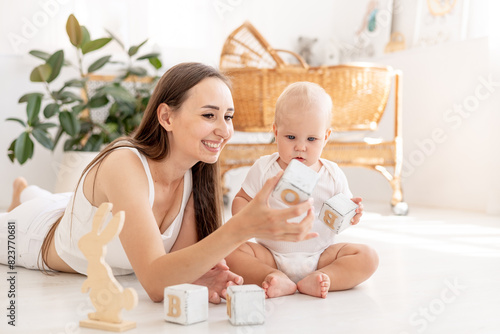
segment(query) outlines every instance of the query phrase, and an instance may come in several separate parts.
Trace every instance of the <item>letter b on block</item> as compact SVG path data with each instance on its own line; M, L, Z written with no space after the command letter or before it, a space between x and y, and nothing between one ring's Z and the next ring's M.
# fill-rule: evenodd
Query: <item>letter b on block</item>
M325 210L324 213L323 219L324 223L332 229L334 229L334 225L335 221L338 217L338 216L334 214L331 210Z
M166 297L168 297L168 309L167 316L175 318L180 317L182 313L180 307L181 301L179 297L175 295L170 295L170 294Z
M208 291L207 287L193 284L181 284L173 286L166 287L164 293L164 312L166 321L187 325L207 320L208 318Z

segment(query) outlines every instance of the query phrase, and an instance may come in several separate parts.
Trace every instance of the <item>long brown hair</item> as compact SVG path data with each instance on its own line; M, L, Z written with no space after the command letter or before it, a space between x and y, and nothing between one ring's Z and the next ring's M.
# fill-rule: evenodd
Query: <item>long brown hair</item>
M219 78L230 88L230 81L215 68L199 63L181 63L169 69L158 82L148 104L139 127L131 136L118 138L103 149L82 172L78 184L82 181L83 175L95 165L97 166L97 173L104 158L116 149L126 147L135 148L142 154L152 160L159 161L167 157L170 149L167 132L160 124L157 117L157 109L161 103L165 103L175 111L179 109L188 96L187 92L205 78ZM192 190L194 203L196 226L198 240L202 239L217 229L222 224L222 198L220 182L219 163L209 164L200 161L192 167L193 186ZM42 258L42 266L46 265L45 260L47 256L50 243L54 236L55 231L61 219L59 219L50 229L42 245L40 254ZM95 187L95 177L94 179L94 191Z

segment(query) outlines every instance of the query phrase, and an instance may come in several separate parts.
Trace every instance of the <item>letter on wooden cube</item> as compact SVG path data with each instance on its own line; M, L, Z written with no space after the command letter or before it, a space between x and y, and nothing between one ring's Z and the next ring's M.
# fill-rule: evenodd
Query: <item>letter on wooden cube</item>
M263 289L253 283L248 285L229 286L227 290L227 312L231 325L252 325L263 324L265 320L265 293Z
M351 220L356 213L355 211L358 207L350 198L342 193L339 193L328 200L324 202L319 216L321 220L337 234L339 233L351 225Z
M307 200L311 195L314 188L320 176L314 170L302 163L294 159L292 159L284 172L273 193L273 196L280 199L285 203L289 205L294 205Z
M208 318L208 291L207 287L193 284L182 284L178 285L166 287L164 291L164 306L165 320L176 323L187 325L207 320Z

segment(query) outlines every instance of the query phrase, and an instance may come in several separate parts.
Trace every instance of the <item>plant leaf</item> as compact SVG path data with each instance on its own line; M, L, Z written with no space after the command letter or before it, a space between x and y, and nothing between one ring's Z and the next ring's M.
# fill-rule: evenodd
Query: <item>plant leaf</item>
M135 66L136 67L131 67L128 69L130 73L140 77L146 76L147 75L147 71L146 69L141 67Z
M78 115L84 110L87 108L87 104L78 104L72 107L72 111L73 115L77 116Z
M26 127L26 123L20 119L16 118L7 118L6 121L15 121L19 123L24 127Z
M92 134L94 135L91 135L82 150L83 151L87 151L96 152L100 151L101 146L103 142L103 140L102 136L97 134Z
M101 48L107 44L113 39L110 38L102 38L91 41L90 41L82 45L82 53L85 54L97 50Z
M64 132L62 128L63 127L59 127L55 137L54 138L54 147L56 146L62 136Z
M104 86L98 90L98 94L107 95L111 95L111 97L117 101L130 102L134 102L135 100L131 93L123 87L119 85L107 85L109 86Z
M61 69L64 62L64 54L63 50L59 50L52 55L50 57L47 61L48 62L46 63L50 65L52 70L47 82L52 82L59 74Z
M73 45L77 47L80 47L83 39L83 36L81 27L78 21L72 13L68 18L66 26L66 30L71 43Z
M104 95L100 95L98 96L94 96L90 99L89 104L90 108L98 108L107 105L109 101L107 97Z
M25 163L33 154L34 146L33 142L29 136L29 132L23 132L17 139L15 144L14 153L16 158L21 165Z
M57 127L57 124L53 123L40 123L36 125L36 128L40 129L45 131L50 128Z
M109 30L105 29L105 31L109 34L111 38L115 40L121 47L121 48L125 50L125 47L122 41L118 38L112 33Z
M64 103L68 103L78 101L82 102L83 100L81 97L74 93L69 91L63 91L58 95L58 99L62 101Z
M7 151L8 155L9 158L12 163L14 163L15 157L15 146L17 139L13 141L12 141Z
M50 103L52 104L48 104L44 109L43 113L45 118L49 118L53 116L59 112L60 111L59 106L57 103Z
M28 119L27 121L28 125L33 125L34 121L38 119L38 117L41 107L41 97L38 95L32 95L28 98L27 107L27 115Z
M111 56L105 56L100 58L90 65L88 69L88 73L94 72L95 71L101 68L110 60Z
M88 80L86 78L84 79L73 79L66 82L65 81L63 88L58 92L60 93L67 87L73 87L82 88L84 87L84 83Z
M128 51L129 56L134 56L139 50L148 40L147 38L145 41L144 41L140 44L136 46L131 46Z
M47 61L50 57L51 55L48 53L38 50L32 50L28 53L30 54L45 61ZM72 65L70 61L64 60L63 64L64 66L68 66Z
M43 60L46 61L49 59L51 55L48 53L38 50L32 50L28 53L32 55L34 55L33 56Z
M28 98L33 95L37 95L41 97L39 98L43 98L44 94L35 92L33 93L28 93L24 95L19 99L18 103L28 102Z
M85 26L81 25L80 27L82 32L82 40L81 44L82 46L86 43L91 40L90 34L88 30Z
M71 136L74 136L79 133L80 129L80 125L78 121L75 116L71 113L67 111L61 111L59 115L59 120L64 132Z
M30 75L30 81L35 82L48 82L46 81L50 78L52 71L52 67L48 64L43 64L38 66L34 69L33 70Z
M70 138L65 141L63 148L64 151L81 151L81 143L83 140L84 136L82 135L79 136L74 138Z
M33 137L41 144L46 148L50 150L52 150L54 147L53 141L49 138L48 133L43 130L38 128L34 128L32 132Z
M154 65L152 66L156 68L154 69L160 69L162 66L162 64L159 58L155 57L153 57L148 59L151 65Z
M152 58L156 58L161 54L159 53L150 53L145 55L144 55L137 58L136 60L140 60Z

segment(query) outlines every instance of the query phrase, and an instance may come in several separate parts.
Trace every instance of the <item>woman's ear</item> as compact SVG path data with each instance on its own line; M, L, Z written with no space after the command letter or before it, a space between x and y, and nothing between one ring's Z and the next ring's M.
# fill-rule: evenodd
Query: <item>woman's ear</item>
M157 110L157 117L160 124L165 130L170 131L172 127L172 119L173 113L171 108L165 103L161 103L158 107Z

